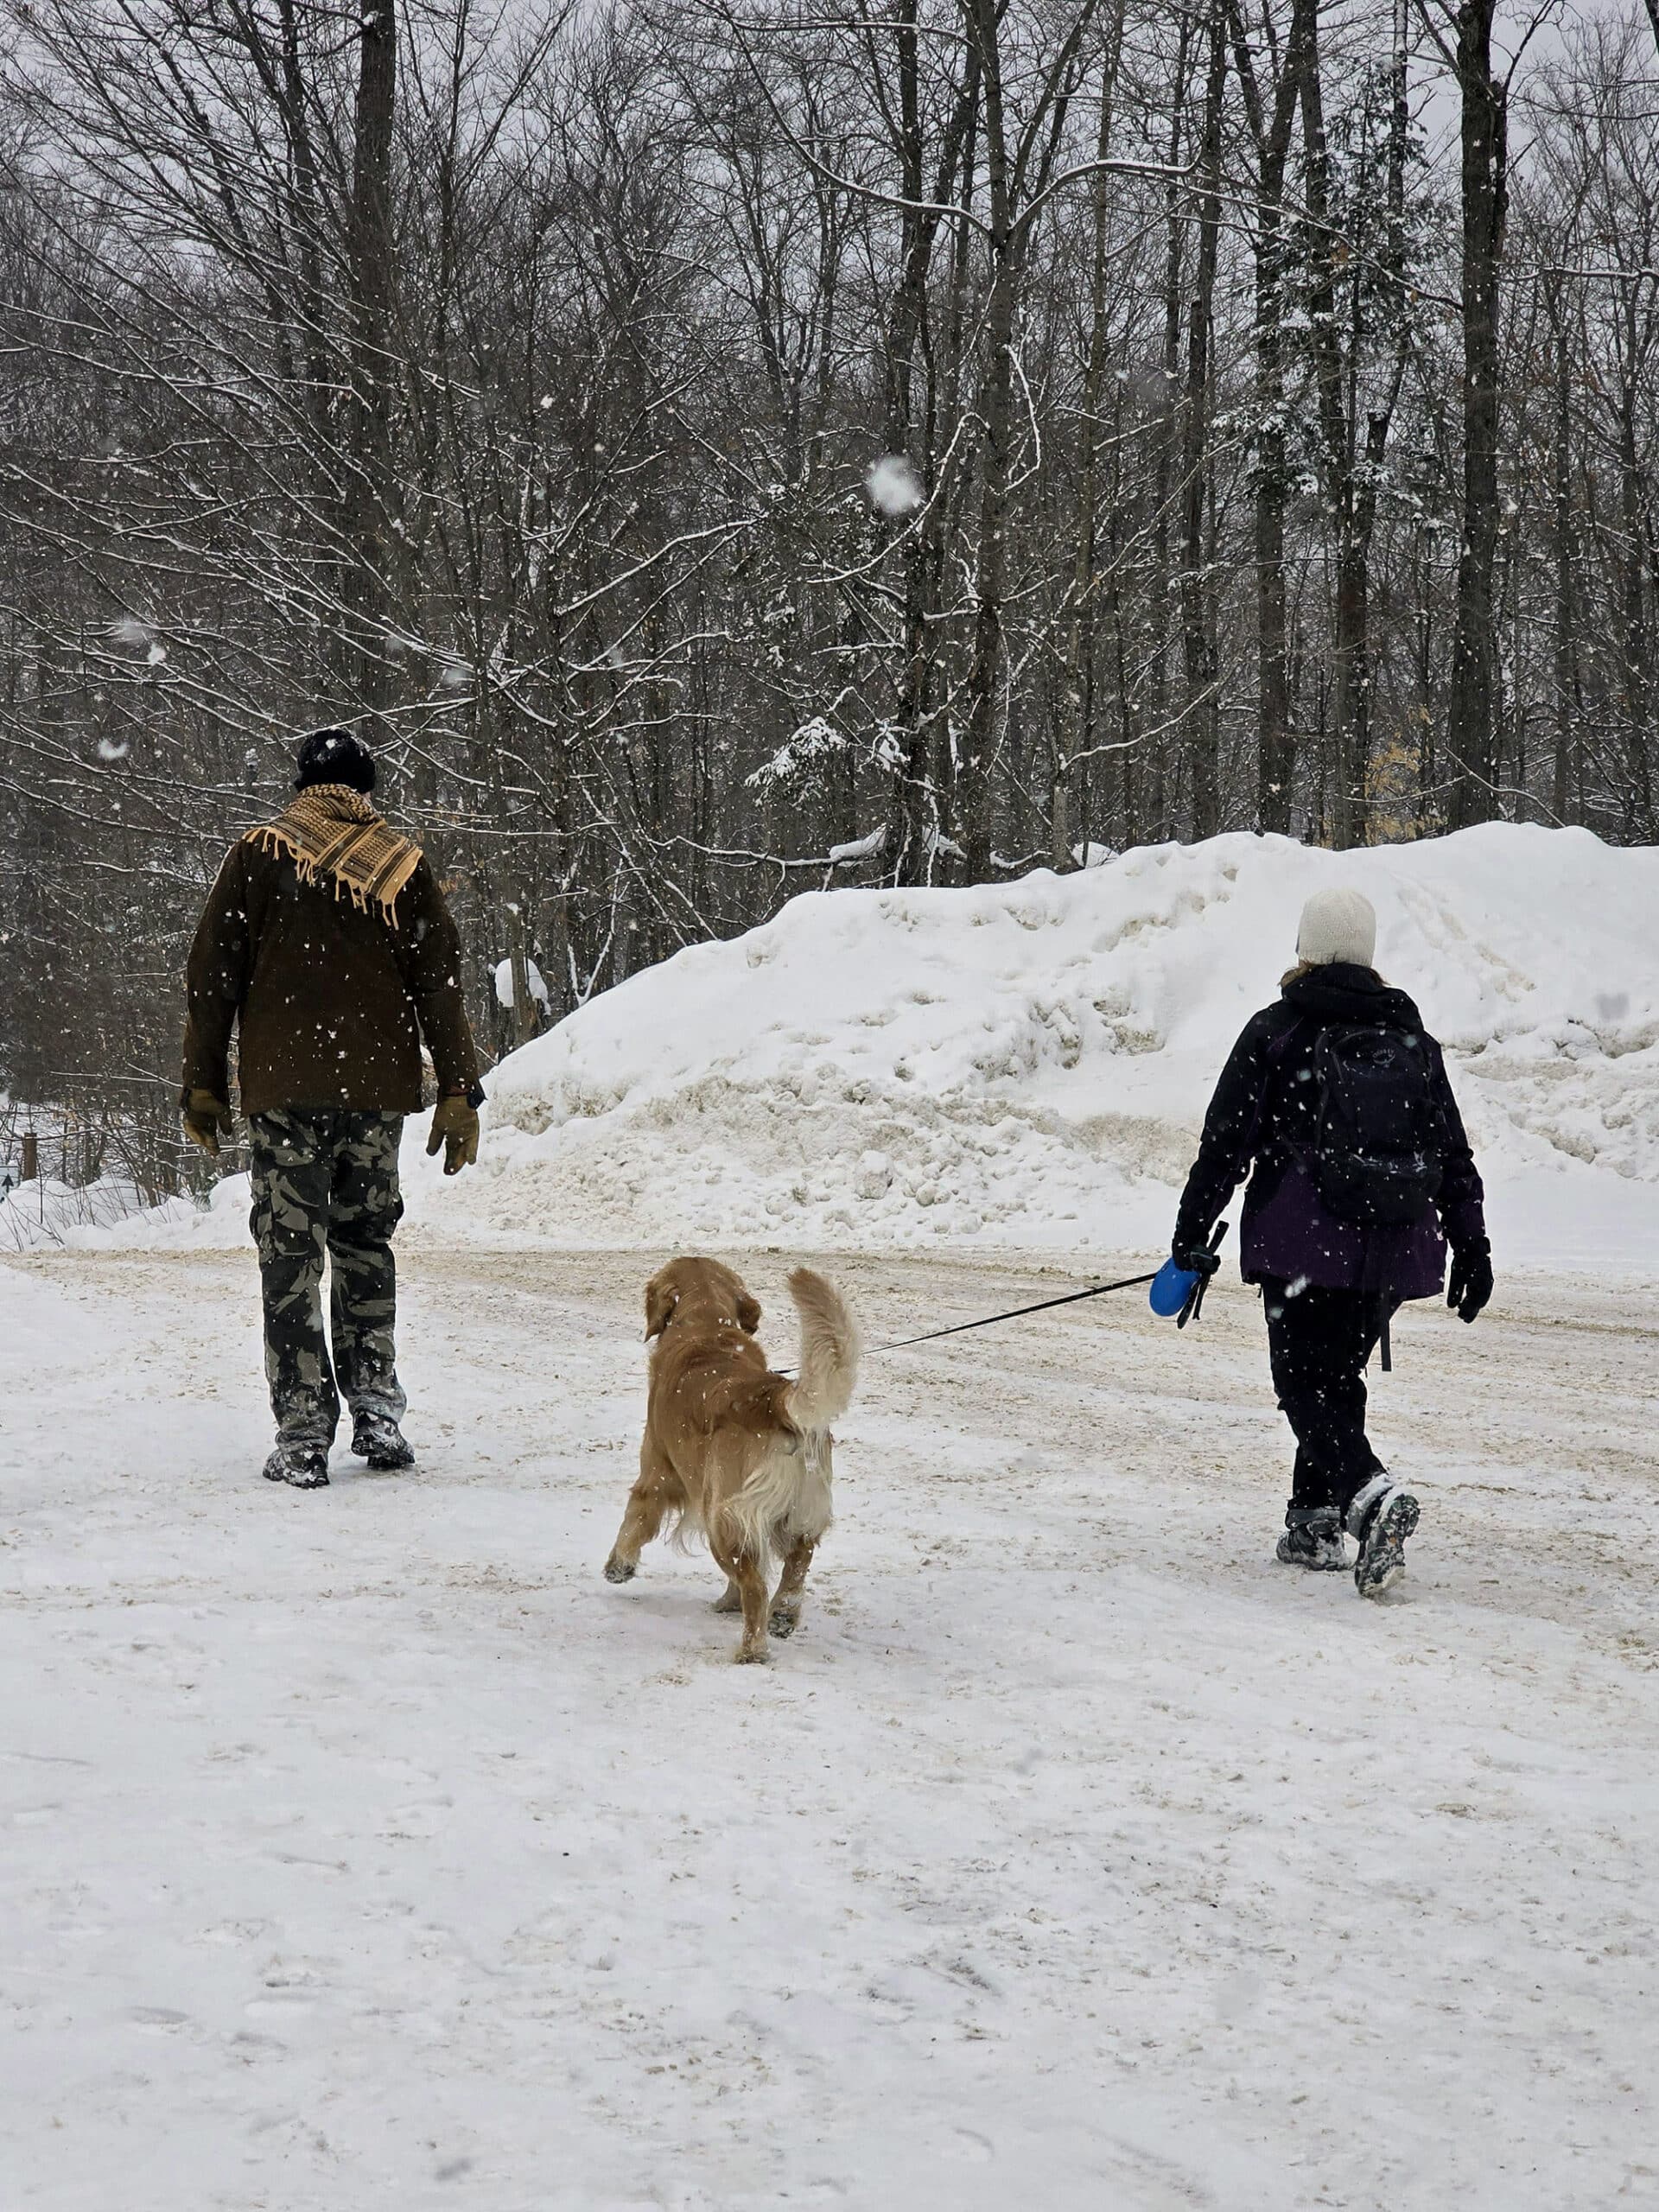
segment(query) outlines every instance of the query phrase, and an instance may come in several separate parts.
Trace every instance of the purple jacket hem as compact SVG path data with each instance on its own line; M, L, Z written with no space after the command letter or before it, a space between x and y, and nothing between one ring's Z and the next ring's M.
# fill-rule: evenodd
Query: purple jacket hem
M1266 1278L1302 1281L1323 1288L1387 1290L1402 1301L1438 1296L1444 1286L1447 1243L1433 1219L1400 1227L1366 1226L1341 1220L1325 1209L1305 1166L1296 1161L1285 1169L1267 1200L1253 1207L1248 1196L1241 1230L1241 1267L1245 1281L1255 1282Z

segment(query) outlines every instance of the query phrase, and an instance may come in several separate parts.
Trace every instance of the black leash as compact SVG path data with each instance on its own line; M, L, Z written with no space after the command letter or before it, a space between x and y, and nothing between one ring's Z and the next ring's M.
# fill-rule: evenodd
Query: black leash
M915 1346L1133 1287L1146 1287L1154 1282L1162 1268L1043 1300L1016 1309L877 1346L867 1348L865 1356L874 1356ZM1209 1276L1199 1275L1177 1321L1181 1329L1199 1315ZM1224 1220L1218 1224L1211 1238L1210 1249L1218 1250L1230 1226ZM792 1376L794 1369L780 1369L773 1372Z
M909 1347L1074 1303L1127 1288L1148 1285L1154 1280L1157 1270L1039 1302L1012 1311L957 1325L893 1343L869 1348L868 1357Z

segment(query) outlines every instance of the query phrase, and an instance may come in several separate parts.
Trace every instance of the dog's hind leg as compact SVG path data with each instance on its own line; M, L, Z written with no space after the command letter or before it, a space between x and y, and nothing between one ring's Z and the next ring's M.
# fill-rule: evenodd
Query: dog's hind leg
M728 1573L725 1591L720 1598L715 1601L712 1610L717 1613L727 1614L740 1612L742 1609L742 1593L740 1586L734 1578Z
M711 1537L711 1547L717 1563L728 1573L728 1584L736 1589L743 1616L743 1633L736 1656L741 1662L761 1662L767 1657L768 1586L763 1561L747 1548L728 1550Z
M607 1580L620 1585L633 1578L643 1548L657 1535L668 1512L684 1503L681 1485L666 1460L642 1451L640 1474L631 1492L618 1535L603 1571Z
M785 1554L780 1582L772 1602L770 1615L770 1632L782 1639L790 1637L798 1627L803 1605L805 1580L817 1547L813 1541L802 1535L794 1539Z

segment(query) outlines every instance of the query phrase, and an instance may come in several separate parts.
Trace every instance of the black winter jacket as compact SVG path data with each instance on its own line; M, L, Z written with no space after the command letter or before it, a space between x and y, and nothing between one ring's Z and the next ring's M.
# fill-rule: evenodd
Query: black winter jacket
M1483 1187L1437 1042L1428 1036L1412 999L1384 984L1371 969L1346 963L1328 963L1297 976L1284 986L1280 1001L1251 1018L1230 1053L1209 1106L1198 1153L1180 1203L1173 1243L1177 1249L1204 1244L1239 1182L1255 1166L1245 1200L1242 1237L1245 1275L1306 1272L1311 1281L1342 1282L1353 1272L1347 1259L1369 1233L1337 1222L1321 1206L1311 1177L1299 1168L1272 1226L1275 1259L1253 1250L1252 1230L1316 1139L1319 1095L1314 1052L1323 1027L1381 1022L1423 1038L1430 1051L1434 1101L1441 1122L1443 1180L1434 1205L1446 1241L1455 1249L1485 1237ZM1281 1255L1306 1244L1308 1259L1290 1263ZM1427 1294L1401 1278L1398 1286L1406 1295Z

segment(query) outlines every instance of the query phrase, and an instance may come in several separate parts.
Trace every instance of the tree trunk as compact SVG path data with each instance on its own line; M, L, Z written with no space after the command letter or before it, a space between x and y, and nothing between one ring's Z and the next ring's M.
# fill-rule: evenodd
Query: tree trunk
M1313 270L1309 299L1318 386L1322 484L1329 524L1336 542L1332 616L1332 688L1329 734L1333 842L1343 849L1364 841L1359 791L1363 775L1363 668L1360 662L1364 595L1354 546L1353 424L1344 393L1343 346L1336 327L1338 254L1348 249L1332 223L1328 143L1323 111L1322 69L1316 35L1311 31L1303 51L1301 95L1307 178L1308 251Z
M1253 490L1258 662L1256 819L1264 832L1290 833L1295 741L1292 724L1285 556L1286 524L1290 491L1282 350L1283 283L1286 264L1283 199L1285 175L1308 35L1317 0L1296 0L1269 118L1264 116L1255 91L1250 49L1241 16L1233 16L1237 65L1256 139L1260 162L1260 194L1255 247L1255 337L1258 421Z
M321 219L315 155L308 109L308 83L301 50L295 0L277 0L282 57L283 113L292 169L292 183L289 196L289 219L294 232L307 396L314 434L321 446L327 440L331 370L321 252Z
M1001 740L1005 650L1003 631L1010 489L1015 424L1014 334L1019 293L1018 244L1014 230L1010 156L1003 108L1000 47L1001 10L996 0L970 0L969 32L984 92L983 124L991 272L984 327L986 362L979 400L982 434L974 631L957 798L964 874L970 883L984 880L991 874L995 762Z
M1574 742L1573 706L1575 648L1571 400L1571 359L1567 319L1558 280L1546 279L1545 302L1552 326L1555 366L1553 473L1554 511L1554 633L1553 641L1554 743L1551 811L1557 826L1566 822L1571 800Z
M1222 111L1227 54L1221 0L1212 0L1203 132L1199 156L1198 247L1188 328L1188 368L1184 450L1184 558L1181 592L1186 730L1192 767L1193 835L1202 840L1220 829L1218 673L1213 588L1205 524L1211 472L1210 433L1212 332L1221 212Z
M1492 71L1491 42L1497 0L1462 0L1457 14L1457 71L1461 100L1462 299L1464 332L1462 523L1447 728L1451 786L1447 823L1454 829L1493 818L1497 807L1493 700L1497 672L1493 580L1498 528L1498 298L1506 207L1506 93Z
M914 351L924 306L924 291L934 229L918 208L923 196L923 142L918 88L916 0L899 0L894 13L897 32L900 192L906 203L901 219L899 284L888 318L885 441L888 454L908 453L912 434L912 399ZM896 884L925 882L928 861L925 848L930 787L927 721L926 547L922 533L907 517L899 526L907 530L900 557L903 599L901 656L894 724L902 759L899 765L888 832L890 874Z
M915 363L921 346L931 394L919 461L924 489L931 502L937 491L931 381L936 373L932 349L925 343L930 272L941 225L943 201L960 172L964 197L971 192L973 136L979 97L978 59L971 47L951 117L944 130L931 193L926 179L916 0L896 0L898 99L896 142L902 199L899 279L887 319L885 436L888 452L910 454L916 440ZM942 561L943 522L933 505L919 525L907 517L901 558L902 641L894 722L899 752L888 823L887 871L896 884L924 885L931 874L938 807L933 763L933 709L931 694L934 653L931 623Z
M1171 585L1172 580L1171 512L1181 435L1180 415L1176 404L1180 356L1182 278L1186 228L1180 210L1180 186L1172 175L1166 191L1166 249L1164 288L1164 338L1161 397L1164 413L1157 439L1153 500L1153 556L1149 580L1149 721L1154 734L1150 791L1147 795L1147 834L1155 841L1169 835L1171 744L1168 732ZM1172 172L1179 165L1190 67L1192 16L1185 9L1179 14L1166 160Z
M1637 327L1637 295L1643 280L1638 275L1622 280L1619 312L1622 336L1618 427L1620 497L1619 622L1626 753L1634 821L1641 839L1651 844L1656 836L1649 738L1650 672L1646 600L1650 581L1646 572L1644 485L1640 456L1641 393L1637 384L1641 349Z
M352 315L351 378L341 525L345 623L342 665L350 698L374 715L390 702L394 668L386 651L392 606L390 522L393 498L391 353L395 265L391 188L397 81L397 29L395 0L377 0L360 15L353 178L348 242Z
M1082 406L1081 505L1073 583L1073 613L1070 658L1071 756L1087 756L1095 744L1099 471L1102 444L1100 412L1109 361L1108 245L1109 178L1103 166L1093 178L1090 343ZM1071 791L1071 761L1059 754L1053 771L1052 839L1057 870L1069 865L1071 836L1081 823L1086 836L1086 810L1076 803L1082 796ZM1118 0L1103 66L1096 148L1096 160L1103 165L1110 146L1114 93L1122 42L1126 0Z
M1119 772L1114 825L1125 848L1138 842L1140 821L1135 708L1128 673L1123 588L1122 581L1122 532L1124 518L1123 478L1124 416L1123 386L1119 382L1115 395L1111 486L1109 512L1107 611L1111 640L1111 664L1117 697Z

